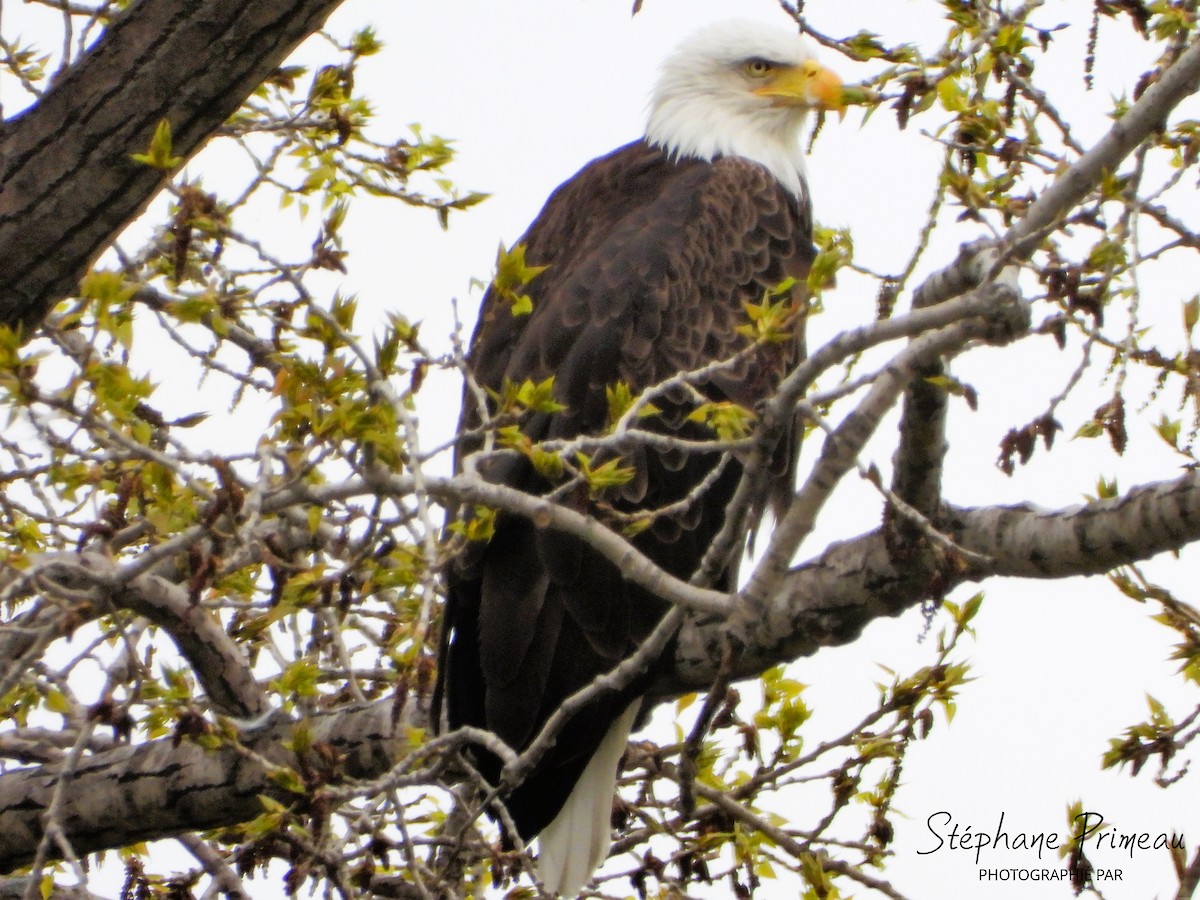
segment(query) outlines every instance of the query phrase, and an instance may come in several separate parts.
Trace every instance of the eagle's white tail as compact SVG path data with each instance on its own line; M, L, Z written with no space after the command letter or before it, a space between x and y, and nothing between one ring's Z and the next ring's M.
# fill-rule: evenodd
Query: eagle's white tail
M641 703L639 698L613 723L556 818L539 835L538 875L548 893L574 898L590 880L594 871L606 859L611 843L611 809L616 786L618 764L625 749Z

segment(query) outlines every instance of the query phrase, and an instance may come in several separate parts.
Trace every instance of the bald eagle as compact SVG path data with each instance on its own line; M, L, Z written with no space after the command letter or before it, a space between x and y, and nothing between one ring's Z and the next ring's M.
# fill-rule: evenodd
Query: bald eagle
M841 86L799 35L748 21L703 28L666 58L651 100L646 136L592 162L555 191L521 241L527 265L547 267L527 284L533 312L520 315L494 285L485 295L466 363L475 381L495 398L509 386L553 378L553 403L521 419L521 432L534 441L602 434L609 425L608 392L621 383L635 395L671 376L734 356L750 342L737 328L747 321L746 307L791 278L801 287L814 255L811 212L800 138L808 110L841 108ZM580 541L514 515L499 515L487 544L476 543L449 573L434 711L452 728L469 725L490 730L518 752L527 747L561 702L633 653L666 612L665 602L624 579L616 566ZM649 670L627 689L605 695L570 720L532 774L504 799L521 838L540 836L538 871L546 890L573 896L607 855L617 764L642 710L642 696L655 673ZM679 579L691 577L719 529L741 473L741 464L716 452L660 446L622 452L628 480L600 496L551 476L520 453L490 454L477 465L487 480L594 511L633 514L660 511L631 541L646 556ZM696 384L698 394L676 391L654 400L657 411L639 427L699 443L713 433L690 415L702 401L751 408L769 396L802 354L802 321L795 321L795 339L764 345ZM468 389L460 424L459 461L481 448L482 413ZM778 450L771 491L784 499L792 493L794 438ZM478 769L493 784L503 768L495 756L479 750ZM737 562L731 560L714 587L734 590ZM803 307L802 287L792 301Z

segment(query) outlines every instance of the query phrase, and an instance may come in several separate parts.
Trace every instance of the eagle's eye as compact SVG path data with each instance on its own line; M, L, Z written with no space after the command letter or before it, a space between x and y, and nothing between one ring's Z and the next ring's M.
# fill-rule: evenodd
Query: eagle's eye
M754 78L761 78L767 76L774 68L772 64L766 60L760 59L752 59L747 61L743 65L743 69L746 74Z

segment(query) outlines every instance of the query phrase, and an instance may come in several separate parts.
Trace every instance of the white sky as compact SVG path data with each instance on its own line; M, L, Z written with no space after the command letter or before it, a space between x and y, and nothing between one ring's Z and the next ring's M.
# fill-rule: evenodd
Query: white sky
M644 12L631 20L628 0L521 0L503 4L464 0L401 4L347 0L329 24L339 36L373 22L387 49L364 63L357 85L377 107L376 137L400 136L411 122L454 139L460 155L450 173L461 188L488 191L492 198L439 232L428 213L367 201L356 206L344 230L350 272L340 283L370 310L400 309L422 321L426 340L448 332L450 296L472 317L480 298L469 282L489 277L498 242L515 243L550 191L590 159L640 135L646 98L658 61L683 34L705 22L737 15L789 24L772 0L646 0ZM1008 832L1064 832L1066 804L1081 798L1124 831L1184 832L1190 849L1200 838L1200 816L1194 807L1195 778L1164 792L1152 786L1150 768L1138 780L1098 771L1108 740L1146 717L1146 691L1183 716L1197 697L1179 688L1169 661L1170 633L1148 619L1155 609L1138 607L1096 578L1049 583L990 582L975 642L963 645L976 679L960 693L958 715L949 729L940 716L930 740L912 747L905 767L893 859L884 877L913 898L1067 898L1070 887L980 883L972 854L917 854L935 844L923 824L929 815L946 809L961 823L992 831L1002 811ZM1007 479L993 466L1002 433L1039 415L1065 382L1077 358L1052 349L1048 339L1033 339L1017 350L975 352L953 369L981 392L979 413L954 404L946 491L956 503L1013 503L1026 500L1051 508L1080 502L1099 476L1119 476L1121 486L1176 477L1180 460L1143 427L1132 426L1129 452L1118 460L1099 443L1067 440L1112 386L1094 391L1059 415L1066 428L1054 452ZM852 227L859 260L878 270L895 270L907 259L933 192L942 151L920 132L924 119L902 132L886 108L863 126L861 111L827 125L808 164L817 216L824 224ZM873 707L881 663L904 673L932 659L933 646L917 643L925 623L915 610L895 620L874 623L860 641L797 663L794 676L811 685L806 699L817 709L809 741L839 734ZM1086 144L1103 132L1109 95L1131 85L1149 60L1141 44L1105 44L1116 28L1103 31L1096 92L1083 93L1081 63L1089 3L1049 2L1035 19L1046 27L1071 22L1057 37L1065 111L1083 116L1077 136ZM839 36L864 28L929 47L939 45L946 26L933 0L810 0L807 10L817 28ZM1172 882L1166 853L1093 851L1095 866L1122 869L1123 881L1100 885L1110 900L1166 894ZM879 500L855 480L840 489L804 555L878 524ZM860 280L845 278L810 331L810 347L825 335L872 320L875 296ZM451 435L457 414L457 385L435 381L423 390L423 445L429 448ZM1163 281L1146 301L1145 320L1176 329L1179 305L1192 292ZM1189 551L1181 562L1152 568L1156 576L1186 599L1197 556ZM949 262L958 243L981 236L981 227L967 222L928 253L926 269ZM989 867L1056 867L1058 860L1015 851L990 855ZM893 440L885 427L871 461L888 471ZM864 78L870 70L838 60L832 63L847 82ZM796 813L801 823L828 808L822 796ZM952 596L961 602L977 589L967 585Z
M489 275L497 242L514 243L551 190L587 161L638 135L657 61L684 33L705 22L737 15L788 23L773 2L650 0L632 21L626 2L439 2L380 11L379 5L349 0L332 23L374 21L389 49L371 62L387 89L365 88L389 123L419 122L428 130L455 138L460 153L453 173L460 187L490 191L494 197L440 233L389 215L394 227L366 218L347 243L356 250L349 266L362 291L443 322L447 294L457 296L472 313L480 298L467 282ZM1099 578L1055 583L989 582L976 643L964 645L977 680L964 688L952 728L939 721L930 740L910 750L888 877L900 891L917 898L1069 897L1069 887L981 883L971 854L917 854L936 845L923 823L930 814L946 809L960 822L993 831L1002 811L1009 832L1064 832L1066 805L1079 798L1127 831L1180 831L1200 841L1200 821L1190 801L1194 785L1161 792L1148 779L1098 772L1108 739L1144 717L1146 690L1186 714L1195 696L1181 696L1168 662L1169 634ZM1137 430L1124 460L1117 460L1096 441L1063 446L1082 419L1068 420L1056 454L1006 479L993 465L1000 436L1039 414L1065 381L1076 358L1048 349L1046 339L1023 352L980 351L954 369L982 391L978 414L955 404L947 494L959 503L1010 503L1028 499L1048 508L1078 503L1100 475L1120 474L1121 486L1176 476L1179 462L1153 436ZM901 133L890 110L881 110L863 128L861 112L827 124L809 163L818 220L853 228L859 258L875 269L896 269L906 260L931 198L941 153L915 126ZM929 661L933 647L917 643L924 621L912 611L898 619L875 623L853 646L826 651L794 667L818 713L810 741L840 733L872 707L881 663L903 672ZM1076 134L1086 144L1103 133L1105 106L1148 62L1143 47L1102 45L1095 93L1084 95L1080 60L1087 27L1082 4L1050 3L1037 20L1042 25L1074 24L1059 35L1065 110L1098 109ZM893 39L938 44L946 26L932 2L808 2L815 26L835 35L871 29ZM1166 853L1095 851L1093 864L1122 869L1123 881L1101 885L1114 900L1165 893L1172 883ZM853 482L837 494L822 529L823 540L851 536L877 524L879 503L869 490ZM851 285L826 298L825 334L871 320L875 295ZM966 224L926 258L932 266L950 261L957 243L981 236L978 226ZM1058 860L1017 852L992 854L990 866L1055 867ZM455 409L429 406L423 424L452 429ZM1190 561L1165 569L1184 598L1195 555ZM1153 297L1173 328L1181 295ZM885 433L873 460L886 470L892 446ZM833 63L848 82L867 77L846 62ZM1079 406L1084 417L1104 399L1100 391ZM968 585L953 594L960 602L976 590ZM824 544L818 536L805 549L812 554Z
M626 2L445 2L381 9L379 4L349 0L331 24L374 21L388 50L368 63L385 87L365 86L381 112L380 129L412 122L455 139L460 154L452 172L459 186L492 192L492 199L439 234L413 213L350 220L351 276L362 293L426 318L428 334L441 333L447 295L457 296L472 313L480 298L467 282L489 275L497 243L514 243L552 189L587 161L640 134L646 98L658 60L685 33L703 22L738 15L788 23L773 2L650 0L632 21ZM939 719L932 738L909 751L888 878L906 895L922 898L1066 898L1070 887L981 883L972 853L917 853L936 846L925 825L927 816L945 809L959 822L993 832L1002 811L1008 832L1064 832L1066 804L1080 798L1124 831L1183 831L1190 847L1200 836L1193 783L1162 792L1143 776L1099 773L1099 757L1123 729L1145 718L1145 691L1184 715L1197 698L1177 687L1168 661L1171 635L1099 578L1050 583L989 582L976 643L963 646L976 679L963 690L952 728ZM978 351L953 369L982 392L978 414L954 404L947 497L958 503L1012 503L1028 499L1049 508L1079 503L1100 475L1119 475L1121 486L1176 476L1179 462L1157 438L1136 427L1125 459L1118 460L1099 443L1067 440L1111 387L1083 395L1056 450L1008 480L993 465L1002 433L1040 414L1077 362L1042 339L1019 351ZM818 220L853 228L858 258L877 270L897 269L907 258L931 198L942 152L915 127L901 133L890 110L881 110L863 127L861 112L827 124L808 165ZM810 741L840 733L873 706L881 663L904 673L928 662L934 648L917 642L924 623L916 611L876 624L853 646L829 650L794 666L817 712ZM1073 23L1059 34L1062 109L1084 112L1077 135L1086 145L1104 132L1106 104L1150 62L1141 44L1115 44L1117 28L1103 31L1096 92L1084 94L1080 59L1087 32L1086 3L1049 3L1036 20L1043 26ZM818 28L836 35L871 29L891 39L938 45L946 26L932 2L810 0L806 8ZM1166 853L1142 851L1129 858L1102 849L1090 855L1095 866L1122 869L1123 880L1100 885L1111 900L1166 894L1172 882ZM856 481L840 490L804 554L877 525L879 501ZM871 320L874 293L846 278L811 330L826 334ZM1170 285L1143 313L1176 328L1179 303L1189 295ZM984 857L991 867L1056 867L1053 855L1011 852ZM1195 553L1153 571L1186 599ZM982 236L979 226L966 223L925 258L930 267L950 261L957 243ZM437 401L422 411L430 432L453 428L454 404ZM872 459L887 471L892 445L886 429ZM868 70L834 61L845 81L861 80ZM823 795L797 814L799 822L826 808ZM976 590L968 585L952 595L960 602Z

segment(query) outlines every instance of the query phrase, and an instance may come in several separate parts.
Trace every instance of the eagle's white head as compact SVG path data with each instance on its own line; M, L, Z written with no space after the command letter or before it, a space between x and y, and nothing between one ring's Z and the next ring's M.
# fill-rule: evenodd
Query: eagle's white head
M662 65L650 104L645 140L677 156L710 160L720 156L742 156L763 164L795 195L803 193L804 159L799 139L809 109L843 109L841 81L818 63L810 43L800 35L754 21L733 21L706 26L681 43Z

